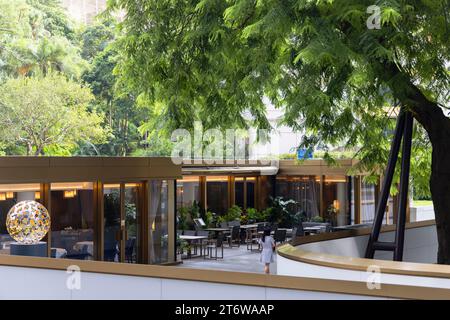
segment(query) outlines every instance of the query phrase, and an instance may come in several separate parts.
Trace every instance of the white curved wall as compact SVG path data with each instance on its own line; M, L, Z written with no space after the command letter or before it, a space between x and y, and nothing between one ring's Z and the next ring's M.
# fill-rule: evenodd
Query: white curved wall
M450 279L442 278L424 277L390 274L379 274L376 279L372 272L361 271L321 266L297 261L278 256L277 259L277 274L282 275L340 280L347 280L367 282L378 281L382 284L390 284L409 285L450 289ZM437 240L435 226L428 226L426 227L407 229L405 236L405 242L404 261L410 262L429 263L435 263L437 255ZM367 244L368 236L359 236L306 244L297 247L300 249L313 252L330 254L347 257L357 257L362 258ZM375 258L382 260L392 260L392 252L377 252ZM383 233L380 239L382 241L393 241L394 237L394 232Z
M436 228L434 225L424 227L407 229L405 233L405 240L404 257L403 261L407 262L428 263L436 263L437 259L437 250L438 246L437 239ZM364 254L369 236L359 236L305 244L297 247L300 249L308 251L317 252L350 257L364 257ZM377 251L375 255L375 259L388 260L392 260L392 252ZM394 241L395 236L394 232L387 232L380 235L380 241Z
M113 299L162 300L166 299L177 300L275 300L302 299L316 299L320 300L333 299L378 299L380 298L345 294L284 289L243 285L239 285L194 281L145 277L115 275L86 272L82 272L80 276L80 290L71 290L67 288L66 283L69 276L65 271L45 269L0 266L0 300L9 299L25 299L29 300L54 299L58 300L81 299Z

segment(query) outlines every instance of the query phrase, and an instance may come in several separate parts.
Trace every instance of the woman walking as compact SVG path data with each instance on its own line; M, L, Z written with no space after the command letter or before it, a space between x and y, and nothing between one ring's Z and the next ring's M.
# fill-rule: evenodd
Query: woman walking
M275 242L272 236L271 235L271 230L268 228L264 230L264 233L262 237L259 241L259 243L262 249L260 261L264 263L265 265L264 270L266 274L270 274L270 263L274 262L273 259L273 253L275 249Z

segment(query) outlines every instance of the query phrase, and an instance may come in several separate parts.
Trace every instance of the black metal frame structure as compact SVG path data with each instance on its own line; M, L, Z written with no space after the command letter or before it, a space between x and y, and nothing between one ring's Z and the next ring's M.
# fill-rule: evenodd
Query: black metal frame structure
M414 119L410 111L401 110L397 120L394 138L392 142L389 159L384 179L381 193L372 229L367 246L365 256L366 258L373 259L376 250L389 251L393 251L393 257L394 261L403 261L404 240L409 184L412 139ZM400 180L399 207L396 224L395 238L394 242L383 242L379 241L379 237L393 179L397 162L399 157L401 144L402 144L401 175Z

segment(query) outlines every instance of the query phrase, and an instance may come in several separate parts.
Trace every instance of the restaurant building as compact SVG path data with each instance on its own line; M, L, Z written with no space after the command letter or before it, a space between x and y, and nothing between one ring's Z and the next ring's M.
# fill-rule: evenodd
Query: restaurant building
M377 186L364 184L361 176L350 177L347 172L356 164L351 160L341 160L338 167L330 167L322 160L309 160L299 163L294 160L281 160L278 166L256 164L203 165L175 165L170 158L58 157L2 157L0 161L0 254L9 254L9 246L13 241L6 230L6 217L9 210L16 203L25 200L36 200L47 208L51 217L51 228L46 237L48 257L87 260L148 264L170 264L176 261L176 214L178 209L192 205L195 200L204 212L209 211L222 216L231 206L238 205L245 213L250 207L261 211L270 206L270 199L277 196L297 201L292 210L303 213L309 220L315 217L325 217L330 207L334 207L336 214L335 226L341 226L371 222L379 190Z
M9 210L15 203L25 200L34 200L44 205L49 211L51 218L51 228L45 239L48 249L48 257L89 260L152 264L163 264L174 260L175 247L173 232L175 228L175 215L174 188L176 179L181 178L181 167L174 165L169 158L89 158L5 157L0 159L0 253L9 254L9 244L13 241L6 229L6 217Z
M209 211L219 215L225 214L230 207L237 205L245 211L249 208L263 210L271 205L271 198L281 197L285 200L292 200L296 202L290 209L293 213L300 212L306 219L319 221L318 216L325 220L333 212L335 217L334 226L341 226L372 223L381 184L369 184L364 181L364 174L350 176L349 172L357 163L353 160L339 160L337 166L331 168L324 160L314 159L301 162L294 160L281 160L278 166L252 164L206 165L184 165L182 169L183 178L176 181L177 208L188 207L196 203L200 206L203 211ZM392 224L396 211L396 197L389 198L385 224Z

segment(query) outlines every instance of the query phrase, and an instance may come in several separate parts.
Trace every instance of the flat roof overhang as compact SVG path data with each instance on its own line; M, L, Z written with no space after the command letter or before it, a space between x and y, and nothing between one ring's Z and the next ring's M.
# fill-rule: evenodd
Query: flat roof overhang
M257 166L253 167L249 166L245 166L243 167L183 167L182 170L183 175L262 175L260 176L276 175L278 172L278 167L274 166Z
M87 181L123 181L155 179L177 179L182 177L181 166L174 164L170 158L130 157L0 157L0 183L12 183L37 182L41 183L52 182Z
M357 160L349 159L343 159L337 160L335 166L330 166L325 160L319 159L312 159L310 160L299 161L297 160L280 160L279 164L280 168L278 175L284 176L307 175L323 175L327 176L340 175L349 175L350 170L354 169L355 165L359 162Z

